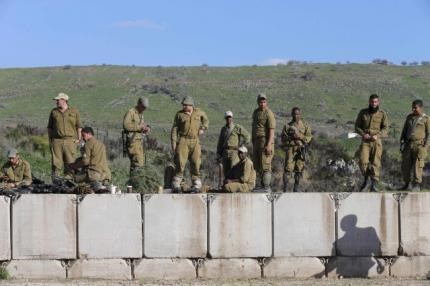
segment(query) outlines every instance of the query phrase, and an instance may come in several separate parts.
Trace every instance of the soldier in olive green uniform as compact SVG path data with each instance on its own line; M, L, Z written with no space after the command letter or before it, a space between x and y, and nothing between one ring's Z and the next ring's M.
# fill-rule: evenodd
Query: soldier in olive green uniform
M252 161L247 157L248 151L245 146L238 147L238 155L241 161L233 167L226 176L227 179L225 181L224 190L228 192L248 192L252 191L255 187L256 177L256 173L254 169Z
M369 177L371 182L370 189L372 191L378 191L377 186L379 179L381 163L382 149L382 138L387 137L389 126L387 114L386 112L379 108L379 96L373 93L369 98L369 107L361 110L358 115L355 124L355 131L362 137L362 141L359 152L359 166L364 178L364 180L360 190L364 191L368 189Z
M2 166L0 180L0 187L9 188L16 188L25 186L29 186L32 182L32 178L30 164L26 161L22 159L19 155L18 151L15 149L9 149L7 156L9 160Z
M143 113L145 109L149 107L149 102L147 98L139 98L136 106L129 110L127 112L124 116L123 121L123 127L126 137L127 154L130 160L130 175L136 170L144 165L144 153L143 138L144 134L148 134L150 132L150 128L144 121Z
M61 93L53 99L56 100L56 108L52 109L50 114L47 129L48 127L48 133L50 144L50 148L52 159L52 177L54 178L59 175L60 170L64 167L64 174L67 176L73 176L68 166L74 162L77 151L77 145L81 139L81 129L82 127L80 117L78 110L68 105L69 96L63 93Z
M183 175L186 163L190 159L190 170L192 178L192 190L198 192L200 191L202 185L200 177L201 153L201 148L199 138L208 128L208 124L209 122L205 112L195 107L193 97L187 96L182 100L183 109L177 112L174 118L173 125L171 131L171 147L174 154L175 168L175 175L172 181L172 186L175 191L179 191L181 183L183 179Z
M71 165L71 169L77 169L81 168L84 170L75 177L75 181L79 183L84 182L89 183L97 189L100 188L103 183L106 184L111 181L111 173L107 162L106 151L105 145L94 137L94 130L90 127L84 127L82 130L82 136L85 143L83 149L83 153L81 158Z
M252 132L253 154L253 158L254 166L261 179L263 187L266 191L270 191L271 175L271 167L274 151L274 136L276 125L275 117L272 111L267 107L267 95L260 93L257 98L258 108L254 110L252 118Z
M402 190L406 190L409 188L409 184L411 180L411 170L413 175L412 182L413 191L417 191L421 190L423 169L427 155L427 149L430 144L430 118L423 111L423 102L420 100L415 100L412 104L412 113L407 116L402 132L401 137L402 165L402 173L405 184L402 188Z
M226 125L222 127L219 137L217 147L217 161L222 163L223 167L224 177L229 172L231 168L239 162L238 151L239 146L250 143L250 135L248 131L242 126L233 122L233 113L230 111L226 111L225 115Z
M296 192L298 191L299 182L304 168L306 147L312 139L311 129L307 123L300 118L300 110L298 107L294 107L291 112L292 120L283 127L281 138L284 147L286 151L284 167L284 174L283 178L284 184L284 192L287 192L289 183L292 177L294 171L294 184L293 191Z

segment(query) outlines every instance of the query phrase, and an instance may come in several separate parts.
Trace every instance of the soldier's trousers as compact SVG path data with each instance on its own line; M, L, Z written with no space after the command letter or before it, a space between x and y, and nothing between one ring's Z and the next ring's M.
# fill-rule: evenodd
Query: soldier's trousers
M189 139L184 137L180 137L176 147L174 162L175 160L175 177L179 178L183 178L184 169L188 160L190 161L190 171L192 180L196 180L200 178L201 154L201 147L198 139Z
M130 173L134 171L136 169L140 167L144 166L144 152L143 143L142 139L134 139L129 145L127 150L128 152L128 156L130 160Z
M298 146L289 146L287 150L285 155L284 170L287 173L297 172L300 173L303 171L305 164L304 158L300 152L300 147Z
M423 169L427 155L427 149L423 146L421 141L419 142L412 142L406 146L405 150L402 153L402 171L403 179L405 183L409 183L411 180L411 170L412 172L412 183L417 184L422 183L422 179Z
M380 173L381 162L382 152L383 149L381 140L377 140L370 142L362 142L360 146L359 153L359 165L361 172L363 176L368 176L374 180L379 181Z
M224 189L228 192L234 193L237 192L249 192L256 187L249 184L247 184L235 182L233 183L229 183L224 186Z
M226 177L228 172L232 169L232 167L236 165L240 161L238 155L238 151L236 150L224 150L222 160L223 169L224 173L224 177Z
M73 172L69 169L69 165L75 161L75 157L77 153L77 146L75 142L74 143L75 139L71 138L65 139L51 139L50 144L50 148L52 160L51 162L52 174L54 176L58 176L64 167L64 175L72 176Z
M272 152L270 155L266 155L265 150L266 137L258 137L253 143L253 159L254 167L257 173L261 175L265 172L271 172L271 167L273 157L274 149L274 142L272 145Z

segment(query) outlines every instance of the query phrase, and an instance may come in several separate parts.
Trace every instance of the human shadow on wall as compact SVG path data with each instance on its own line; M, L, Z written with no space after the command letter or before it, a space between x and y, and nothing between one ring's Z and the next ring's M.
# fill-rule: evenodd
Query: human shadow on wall
M336 253L336 259L331 259L328 263L325 271L327 274L336 270L337 276L348 277L368 277L369 271L376 263L377 265L376 269L379 274L383 272L385 267L383 263L379 260L373 257L381 255L381 242L373 227L357 227L357 219L356 215L351 214L343 217L340 223L340 227L344 234L341 238L337 239L333 244L333 253Z

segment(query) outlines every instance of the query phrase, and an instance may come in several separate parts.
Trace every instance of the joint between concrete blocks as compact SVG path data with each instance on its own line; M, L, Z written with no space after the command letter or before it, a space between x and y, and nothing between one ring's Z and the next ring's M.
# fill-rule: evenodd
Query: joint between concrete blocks
M405 199L408 194L406 193L397 193L393 194L394 199L400 203L401 202Z
M149 200L152 196L152 194L145 194L143 195L143 199L145 202L149 201Z
M216 199L217 195L215 194L208 194L207 196L207 200L210 204L211 203Z

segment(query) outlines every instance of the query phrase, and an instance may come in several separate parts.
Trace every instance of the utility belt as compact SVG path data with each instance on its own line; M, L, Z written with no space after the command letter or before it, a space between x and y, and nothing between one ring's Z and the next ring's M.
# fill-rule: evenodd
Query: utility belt
M188 139L197 139L200 137L189 134L186 134L188 135L182 135L178 136L181 138Z
M223 149L227 150L238 150L238 147L236 146L228 146Z
M77 138L73 136L66 136L64 137L53 137L50 139L59 140L74 140Z

